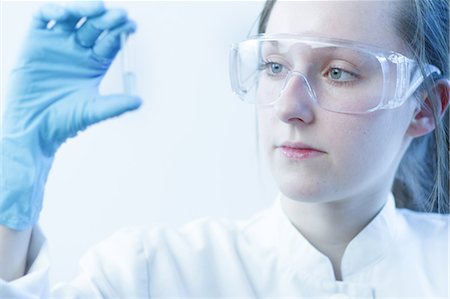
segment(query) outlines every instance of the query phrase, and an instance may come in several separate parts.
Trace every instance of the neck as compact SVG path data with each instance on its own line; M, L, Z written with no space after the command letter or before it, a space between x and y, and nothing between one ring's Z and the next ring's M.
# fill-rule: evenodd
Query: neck
M284 196L281 197L281 206L287 216L300 233L318 250L328 257L335 268L336 277L340 277L340 265L345 249L350 242L378 213L382 208L386 201L390 190L383 190L361 196L351 197L330 202L316 203L307 203L293 200Z

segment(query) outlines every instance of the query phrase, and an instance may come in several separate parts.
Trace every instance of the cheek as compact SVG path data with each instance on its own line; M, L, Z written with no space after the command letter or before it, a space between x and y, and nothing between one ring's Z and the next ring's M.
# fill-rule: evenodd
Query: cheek
M347 128L338 133L342 141L336 140L334 144L349 149L347 150L355 149L354 153L356 158L363 159L380 160L385 158L388 159L394 159L400 152L406 141L406 133L411 121L411 118L416 105L415 101L409 101L398 109L386 110L379 110L373 113L358 115L343 115L339 118L334 118L334 122L332 126L335 128Z
M375 173L383 173L391 167L396 162L401 146L403 139L405 127L395 114L387 112L375 113L354 118L350 117L335 123L332 129L327 129L327 134L330 138L329 143L332 154L331 156L338 169L345 169L344 171L356 176L361 175L369 171Z
M277 118L276 120L273 112L271 112L271 109L267 109L264 107L258 107L257 114L258 121L257 123L260 142L265 152L271 149L273 145L275 137L277 133L275 132L276 128L280 121Z

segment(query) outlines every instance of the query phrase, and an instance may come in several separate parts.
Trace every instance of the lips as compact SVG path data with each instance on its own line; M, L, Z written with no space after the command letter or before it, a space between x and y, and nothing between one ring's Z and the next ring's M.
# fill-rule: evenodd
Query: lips
M284 142L279 146L277 147L286 158L296 160L302 160L319 156L325 153L324 151L318 149L304 143L298 142Z

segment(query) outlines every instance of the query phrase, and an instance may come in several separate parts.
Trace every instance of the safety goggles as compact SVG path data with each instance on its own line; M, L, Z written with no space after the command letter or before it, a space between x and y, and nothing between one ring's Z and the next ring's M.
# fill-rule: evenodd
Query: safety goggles
M233 91L246 102L271 106L285 94L299 98L309 98L324 109L335 112L356 114L372 112L381 109L391 109L401 106L419 87L425 78L435 73L440 74L439 69L432 65L425 65L425 77L421 72L417 62L399 53L382 49L369 45L346 40L312 37L287 34L277 34L269 35L261 34L233 45L230 51L230 78Z

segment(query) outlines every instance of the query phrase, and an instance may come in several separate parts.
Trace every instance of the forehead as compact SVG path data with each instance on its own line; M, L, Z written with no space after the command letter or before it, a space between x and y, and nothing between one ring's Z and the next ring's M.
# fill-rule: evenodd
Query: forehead
M289 33L313 35L350 40L374 45L383 48L400 52L404 52L403 43L395 28L395 17L402 0L378 0L374 1L366 0L348 1L344 0L326 1L315 0L309 1L295 0L297 1L282 1L278 0L274 6L267 25L266 33L270 34L275 33Z

